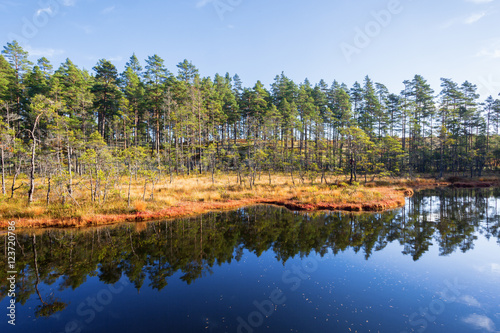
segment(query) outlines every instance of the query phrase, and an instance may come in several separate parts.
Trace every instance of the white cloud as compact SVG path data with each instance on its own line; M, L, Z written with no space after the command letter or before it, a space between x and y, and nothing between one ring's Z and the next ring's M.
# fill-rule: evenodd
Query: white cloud
M115 6L111 6L109 7L108 7L102 10L101 13L102 14L107 14L113 12L115 10Z
M90 61L94 61L96 62L102 59L104 59L113 63L114 62L119 62L123 60L124 59L122 56L106 57L98 57L94 55L87 55L85 58Z
M490 263L485 265L479 266L475 266L476 270L482 273L492 273L495 275L500 275L500 264L494 263ZM494 51L497 53L497 57L500 57L500 48ZM490 53L491 55L491 52L487 52Z
M492 13L492 11L490 10L483 10L485 11L478 12L474 12L470 14L467 16L460 16L452 18L446 21L443 21L439 27L442 29L446 29L452 27L453 25L460 24L466 24L468 25L473 24L479 21L485 17Z
M56 55L64 54L65 52L66 51L60 49L46 48L34 48L30 46L25 47L25 48L27 52L28 50L29 55L37 57L48 57L46 58L52 57Z
M21 6L22 4L19 3L19 2L7 0L0 0L0 10L3 11L9 11L7 10L11 7Z
M451 27L455 24L456 24L457 20L456 18L452 19L451 19L444 22L438 27L441 29L447 29Z
M487 331L488 332L495 332L495 325L493 321L489 318L483 315L473 314L463 319L462 320L462 321L473 326L474 326L475 329L483 329Z
M500 264L494 263L491 264L491 269L494 273L499 274L500 274ZM496 51L500 53L500 50L496 50Z
M484 17L485 17L487 13L485 12L481 12L479 13L474 13L467 17L464 21L465 24L472 24L480 20Z
M212 0L199 0L196 5L196 8L200 8L204 7L208 4L214 1Z
M480 57L490 59L500 59L500 38L490 38L485 40L481 42L481 47L476 54L476 57ZM496 263L491 263L478 267L478 269L489 273L490 272L500 276L500 264Z
M119 56L114 57L108 58L107 59L108 61L113 62L118 62L123 60L123 57Z
M59 2L60 2L65 6L69 6L67 7L74 6L76 5L76 0L59 0Z
M481 305L477 299L470 295L465 295L461 297L460 296L459 302L464 304L470 306L481 308Z
M86 34L90 34L94 31L93 30L92 26L87 25L83 25L75 24L76 27L81 30Z
M36 15L37 16L39 16L44 12L48 13L49 15L53 13L53 11L51 7L50 6L46 8L41 8L37 10Z
M466 0L466 2L470 2L476 4L484 4L489 3L495 1L493 0Z

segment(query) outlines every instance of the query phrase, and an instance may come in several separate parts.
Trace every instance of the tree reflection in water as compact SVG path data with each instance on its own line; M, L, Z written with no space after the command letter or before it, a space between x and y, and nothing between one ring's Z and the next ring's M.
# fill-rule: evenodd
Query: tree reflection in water
M195 218L150 223L126 224L110 227L85 230L56 230L38 231L18 235L18 254L17 258L18 280L17 301L23 305L36 292L41 303L36 310L36 315L48 317L68 306L51 295L43 297L38 288L40 282L50 286L60 279L59 291L69 288L76 289L89 277L98 276L99 280L107 284L115 284L125 274L139 291L148 277L152 289L162 290L168 283L168 278L178 271L182 272L182 280L189 284L199 278L212 273L212 267L241 260L245 249L259 256L266 251L274 251L277 261L284 263L295 256L305 257L312 253L323 255L329 252L335 254L351 248L357 253L361 251L368 260L373 252L383 250L388 244L396 241L403 246L403 254L412 256L415 261L422 257L434 243L439 245L440 255L448 255L458 250L465 252L474 248L474 242L480 233L489 239L495 236L500 245L500 223L498 209L499 189L461 190L438 189L417 193L403 209L377 214L352 214L319 212L304 214L270 206L256 206L230 212L212 213ZM0 289L0 300L6 296L8 286L2 285ZM5 241L0 256L6 262ZM0 281L6 281L5 270L0 272Z

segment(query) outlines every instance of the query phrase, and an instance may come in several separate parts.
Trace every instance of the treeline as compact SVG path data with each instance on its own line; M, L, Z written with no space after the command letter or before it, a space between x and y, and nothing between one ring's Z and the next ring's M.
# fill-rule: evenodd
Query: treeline
M351 183L361 175L382 175L386 176L428 174L441 177L445 174L480 176L484 170L497 170L500 153L499 144L500 100L490 97L480 102L476 86L467 81L460 85L450 79L442 79L441 91L436 93L421 75L416 75L412 80L404 81L405 89L399 93L391 93L383 84L374 82L367 76L361 84L357 82L351 87L335 81L330 86L323 80L313 86L307 79L298 85L283 74L276 76L268 90L259 80L252 88L245 88L237 75L201 77L193 64L185 60L177 65L176 74L169 71L158 54L148 57L143 66L134 54L121 74L109 60L99 60L92 72L80 69L68 59L55 70L46 58L40 58L35 66L28 59L28 53L15 41L5 46L0 57L0 143L2 163L2 194L6 194L6 173L12 174L11 196L17 188L16 178L23 173L29 176L28 195L31 202L35 177L40 176L58 185L53 188L71 196L73 177L86 175L90 180L92 197L101 196L105 180L140 173L154 183L162 175L236 171L239 179L248 178L251 186L260 172L286 172L294 180L317 174L323 181L325 174L349 175Z

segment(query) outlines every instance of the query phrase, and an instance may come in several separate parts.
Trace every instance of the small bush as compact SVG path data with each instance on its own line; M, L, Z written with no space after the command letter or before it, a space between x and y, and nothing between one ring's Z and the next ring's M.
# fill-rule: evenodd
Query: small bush
M146 210L147 204L143 201L135 201L133 205L136 212L144 212Z

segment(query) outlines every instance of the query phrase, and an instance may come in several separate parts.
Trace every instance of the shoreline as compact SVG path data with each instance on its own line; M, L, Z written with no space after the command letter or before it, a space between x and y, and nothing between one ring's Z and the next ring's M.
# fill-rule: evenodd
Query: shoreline
M445 181L408 183L406 187L396 188L394 183L390 186L371 187L365 186L361 188L366 191L375 191L383 189L388 195L383 198L366 202L330 202L326 201L310 202L301 198L280 198L276 199L262 198L241 199L209 202L181 202L174 206L158 210L150 210L118 214L99 214L77 217L52 218L48 217L30 218L15 218L0 221L0 231L5 230L9 221L16 221L16 229L75 228L81 228L112 225L121 223L140 222L147 222L195 216L215 211L227 211L255 205L264 204L273 205L286 208L293 211L309 212L318 211L331 211L364 213L379 212L400 208L405 205L405 198L413 196L414 191L437 188L487 188L500 186L499 180L489 181L475 180L465 181L461 180L455 182Z
M392 199L379 200L365 203L331 203L327 202L309 203L298 200L284 199L269 199L265 198L234 200L229 200L222 202L183 202L176 206L170 207L156 211L148 211L124 214L93 215L81 217L49 218L21 218L13 219L16 223L16 229L61 228L81 228L92 227L134 222L146 222L166 219L171 219L195 216L215 211L228 211L260 204L273 205L286 208L293 211L311 212L314 211L333 211L367 213L384 211L398 208L404 206L405 202L405 194L411 194L406 190L394 190L393 193L398 194L396 198ZM8 221L0 221L0 230L6 229Z

